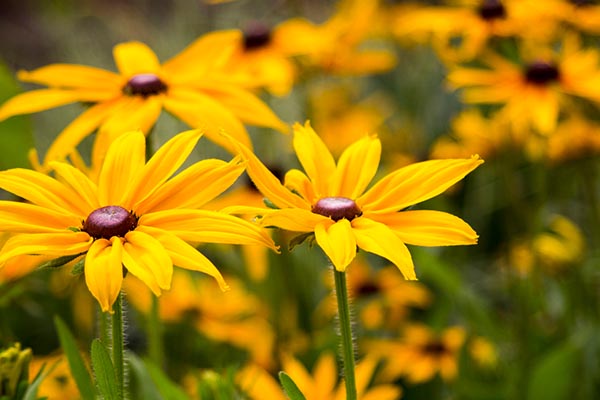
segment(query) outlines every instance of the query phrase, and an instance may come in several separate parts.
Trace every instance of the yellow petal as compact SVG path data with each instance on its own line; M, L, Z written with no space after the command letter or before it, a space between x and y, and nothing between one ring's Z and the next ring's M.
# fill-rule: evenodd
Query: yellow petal
M336 385L338 377L337 365L335 357L333 354L328 352L320 356L314 365L312 374L315 378L316 383L321 396L324 398L330 397Z
M329 187L329 183L335 173L336 167L333 157L323 142L317 135L307 121L304 126L297 124L294 125L294 136L293 143L296 154L305 171L313 184L318 197L324 197L334 195L328 192Z
M266 232L256 225L234 216L215 211L180 209L154 212L142 215L138 221L138 225L155 227L172 233L184 240L190 242L236 244L262 244L274 250L277 249L272 240Z
M333 195L355 199L363 193L375 175L378 169L381 151L381 144L378 138L374 136L368 136L351 145L344 151L339 160L331 186L329 193Z
M301 171L297 169L290 169L285 175L284 182L284 186L291 191L299 194L303 198L310 204L314 204L318 201L318 197L315 193L314 188L308 177Z
M461 219L451 214L439 211L421 210L414 210L382 215L374 215L369 217L386 225L405 243L413 245L426 246L438 246L461 245L476 244L478 236L474 230L465 222Z
M54 87L85 89L95 89L100 91L111 92L113 96L120 91L123 84L123 78L119 75L113 72L106 70L89 66L70 64L52 64L30 71L19 71L18 76L18 80Z
M123 262L128 271L145 283L153 292L157 296L161 294L161 289L166 290L170 289L173 269L173 263L167 252L160 242L151 236L141 231L136 230L128 232L125 236L125 242L123 246Z
M0 265L12 257L29 254L34 255L47 255L56 257L83 253L89 249L93 240L86 232L66 232L25 234L18 234L10 237L0 252Z
M72 214L66 214L32 204L19 202L7 201L0 201L0 218L3 230L13 232L33 233L40 232L63 232L69 227L81 227L82 217Z
M160 71L160 63L155 53L146 45L140 42L134 41L117 44L113 50L113 54L117 67L122 75L127 78L140 73L153 73L158 74Z
M280 209L280 210L266 211L260 223L264 226L273 226L294 232L312 232L318 224L324 224L331 221L330 218L301 209Z
M185 269L202 272L211 276L217 280L219 287L223 290L227 290L228 286L220 273L213 263L192 246L187 243L176 236L161 229L145 226L139 226L137 230L143 232L159 241L171 259L174 265Z
M357 217L352 222L353 231L358 247L364 250L378 255L387 259L398 267L406 280L416 280L412 258L405 244L396 236L392 230L383 224L377 222L363 217Z
M174 88L170 88L169 95L164 102L164 108L175 116L180 119L191 127L201 129L209 139L222 146L230 152L234 152L233 147L220 133L225 132L248 147L251 147L251 141L245 128L238 117L237 117L224 105L204 93L188 89Z
M39 172L26 169L16 168L0 172L0 188L10 192L33 203L64 214L73 214L86 217L90 210L85 201L78 193L59 181Z
M145 133L149 131L154 126L162 111L163 95L157 95L145 98L138 96L129 96L125 98L129 101L122 101L119 107L114 109L109 118L105 119L100 129L114 136L121 134L126 131L133 130L140 130Z
M236 157L229 163L216 159L210 159L199 161L163 184L158 191L141 203L137 204L134 208L140 215L151 212L176 208L197 208L201 207L229 188L244 171L244 164L240 163L240 158Z
M108 116L112 114L117 107L119 107L120 99L95 105L83 112L64 129L53 142L47 152L44 159L44 165L46 165L51 161L64 161L67 155L71 153L82 140L93 132Z
M191 153L202 134L199 130L190 130L176 135L159 148L136 177L136 181L130 183L131 187L125 204L134 204L133 208L149 196L172 175L175 173Z
M100 172L98 187L98 194L101 205L118 205L125 206L123 202L132 182L136 180L145 163L145 138L141 131L132 131L124 134L117 138L110 146Z
M109 241L105 239L101 239L94 241L86 256L84 270L86 284L89 290L99 303L103 312L108 312L112 313L112 305L116 300L121 290L123 278L122 257L123 250L119 237L114 240Z
M314 399L315 397L317 387L311 375L299 361L291 356L283 356L282 359L283 369L292 379L307 399Z
M383 213L394 212L436 196L440 194L467 175L483 162L478 156L474 156L468 159L431 160L409 165L389 174L383 178L363 195L357 199L357 203L362 210Z
M290 207L310 210L311 204L297 195L293 193L282 185L280 180L272 173L268 169L256 156L249 148L231 138L228 138L239 154L247 161L247 165L246 169L248 174L261 193L277 206L283 208Z
M75 91L59 89L41 89L27 92L14 96L5 102L0 109L0 121L16 115L33 113L50 109L72 103L78 101L83 100L81 94Z
M100 204L98 200L98 190L96 184L89 179L84 173L70 165L65 163L53 162L50 165L60 179L70 186L79 195L78 200L81 199L82 203L82 209L88 208L88 213L95 209L100 208Z
M346 268L356 256L356 240L354 236L352 227L347 219L344 218L332 224L322 223L316 225L315 230L316 241L323 250L337 270L343 272Z

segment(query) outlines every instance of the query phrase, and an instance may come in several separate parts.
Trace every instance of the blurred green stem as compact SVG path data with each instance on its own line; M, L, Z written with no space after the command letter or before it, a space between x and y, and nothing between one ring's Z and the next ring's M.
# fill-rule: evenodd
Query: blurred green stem
M113 305L112 324L112 345L113 363L117 384L118 399L124 399L125 366L124 363L124 332L123 317L122 294L121 292Z
M354 343L353 342L349 308L349 304L345 272L338 271L333 267L335 286L335 290L339 316L340 331L342 342L342 352L344 368L344 372L347 400L357 400L357 394L355 376Z
M162 367L164 359L163 358L164 355L162 339L163 329L160 316L160 302L158 297L152 295L152 300L151 307L148 319L147 332L148 338L149 354L150 358L157 366Z

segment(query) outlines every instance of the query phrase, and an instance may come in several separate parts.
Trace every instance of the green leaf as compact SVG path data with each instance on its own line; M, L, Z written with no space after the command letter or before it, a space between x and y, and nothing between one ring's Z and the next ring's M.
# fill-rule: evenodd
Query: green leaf
M94 339L91 346L91 353L92 365L96 379L96 383L101 395L106 399L116 399L118 396L118 391L115 373L109 352L103 343L98 339Z
M281 370L278 375L281 383L286 394L291 400L306 400L305 396L304 396L295 383L291 378L291 377Z
M534 369L530 380L527 399L530 400L566 400L572 398L571 393L575 383L577 364L580 358L581 350L570 341L560 346L554 348L545 355L537 364Z
M47 261L41 264L38 268L39 269L56 268L61 267L67 263L75 259L85 253L80 253L78 254L59 257L55 259Z
M75 275L76 276L81 274L84 272L85 262L85 257L82 257L73 267L71 270L71 275Z
M48 369L45 368L47 364L43 364L42 366L24 394L22 400L34 400L38 399L37 394L39 387L42 382L54 369L62 360L58 360L51 365Z
M78 349L74 338L67 326L58 316L55 316L54 321L62 348L67 358L72 375L83 399L94 399L96 395L96 391L93 384L89 371L87 369Z
M275 209L279 209L279 207L270 200L267 198L263 198L263 202L268 208Z
M127 359L132 369L140 383L140 390L144 393L138 393L138 397L147 400L189 400L189 398L182 389L173 382L164 374L160 368L147 359L143 361L132 353L128 353Z
M313 245L315 240L315 236L314 232L308 232L306 233L300 234L296 236L291 239L288 246L288 250L291 251L297 246L300 245L306 241L308 241L308 244L311 248Z

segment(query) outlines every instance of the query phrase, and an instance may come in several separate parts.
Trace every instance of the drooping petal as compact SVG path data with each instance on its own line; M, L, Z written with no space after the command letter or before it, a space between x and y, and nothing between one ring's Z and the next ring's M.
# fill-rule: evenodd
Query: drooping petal
M188 89L174 87L169 89L169 94L164 103L164 108L169 112L193 128L201 129L209 139L222 146L230 152L235 152L230 142L225 139L220 132L225 132L248 147L251 147L251 141L245 128L239 118L230 110L224 105L202 92Z
M141 131L132 131L124 134L117 138L110 146L100 172L98 186L98 196L102 205L122 205L131 184L139 174L145 163L145 138Z
M85 93L80 93L76 91L60 89L39 89L22 93L11 98L4 103L0 109L0 121L16 115L33 113L43 111L79 101L87 100L90 101L97 101L96 98L90 99L86 99Z
M62 256L79 254L87 251L91 245L93 240L86 232L66 232L25 234L18 234L10 237L0 252L0 265L12 257L29 254L36 255Z
M79 196L77 200L80 200L84 203L80 205L82 209L88 208L87 212L88 214L95 209L100 208L100 204L98 201L98 192L97 185L93 182L80 170L68 164L59 162L51 162L50 166L60 179L70 186Z
M236 157L228 163L217 159L210 159L199 161L163 184L158 191L144 201L138 204L133 208L141 215L151 212L176 208L197 208L201 207L229 188L244 171L244 164L240 162L240 158Z
M381 213L391 213L436 196L440 194L467 175L483 162L478 156L474 156L469 159L430 160L409 165L387 175L355 201L362 210Z
M378 214L369 217L374 220L382 223L389 227L404 243L421 246L438 246L461 245L476 244L478 236L474 230L465 222L461 219L451 214L439 211L421 210L414 210L382 215Z
M281 209L268 211L267 209L260 223L264 226L275 226L282 229L294 232L312 232L318 224L323 224L331 220L330 218L317 214L307 210L299 209Z
M416 280L416 276L411 256L405 244L397 237L393 231L384 224L362 217L357 217L352 222L352 228L358 247L364 250L378 255L387 259L398 267L406 280Z
M219 287L223 290L227 290L228 286L220 273L213 263L192 246L187 243L176 236L163 230L147 226L139 226L137 230L153 237L159 241L170 257L174 265L185 269L202 272L211 276L217 280Z
M113 54L116 65L122 75L128 78L141 73L153 73L158 74L160 71L160 63L155 53L146 45L140 42L134 41L121 43L113 47Z
M290 207L310 210L311 204L306 201L283 186L280 181L256 156L251 150L240 143L230 138L230 140L237 151L247 161L247 165L246 169L248 174L260 192L272 202L280 208Z
M70 64L52 64L30 71L18 71L18 79L25 82L30 82L57 88L93 89L114 94L119 92L123 83L123 78L118 74L107 70L89 66Z
M9 201L0 201L0 219L2 222L2 229L8 232L37 233L38 232L63 232L69 227L81 227L82 216L78 216L71 213L66 214L33 204Z
M200 130L191 130L176 135L161 146L141 170L134 182L130 182L130 188L127 199L125 201L126 204L138 204L143 201L149 196L172 175L175 173L191 153L202 134ZM131 208L135 209L135 205Z
M123 251L121 239L115 237L114 240L109 241L105 239L101 239L94 241L87 254L85 259L84 272L86 284L89 290L99 303L103 312L108 312L112 313L112 305L116 300L121 290L123 278L122 257Z
M297 169L291 169L285 174L284 181L284 186L291 191L299 194L303 198L310 204L314 204L318 199L315 193L315 189L307 176L301 171Z
M312 128L307 121L304 126L297 124L294 125L294 136L293 143L296 154L305 171L313 184L318 197L324 197L332 195L329 191L329 183L335 174L336 166L334 159L327 147Z
M331 261L336 270L343 272L346 268L356 256L356 248L357 244L350 221L344 218L332 224L322 223L317 224L315 228L315 233L316 241Z
M377 171L379 164L381 152L381 143L377 137L373 136L367 136L351 145L344 151L339 160L331 186L329 193L332 195L346 197L351 199L355 199L363 193L375 175Z
M72 190L64 184L49 176L39 172L31 170L19 168L16 168L4 171L0 171L0 188L10 192L33 203L49 209L57 211L63 214L86 215L89 211L85 201L76 191Z
M240 244L262 244L274 250L277 249L272 240L265 231L256 225L237 217L215 211L180 209L167 210L150 213L141 216L137 224L143 226L150 226L165 230L174 234L183 240L190 242L207 243Z
M128 271L145 283L153 292L157 296L161 294L161 289L166 290L170 289L173 269L173 263L167 252L160 242L148 234L138 230L128 232L125 236L125 242L123 246L123 263Z

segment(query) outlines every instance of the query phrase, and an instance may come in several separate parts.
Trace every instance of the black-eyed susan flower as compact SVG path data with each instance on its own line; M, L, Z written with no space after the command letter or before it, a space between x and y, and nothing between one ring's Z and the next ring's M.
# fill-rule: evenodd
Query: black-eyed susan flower
M357 247L386 258L398 267L406 279L416 279L412 260L405 243L426 246L474 244L477 240L477 235L470 226L459 218L444 212L424 210L404 210L410 206L438 195L457 182L483 162L477 155L469 159L435 160L413 164L388 174L367 190L379 166L381 144L377 136L367 136L353 144L344 151L337 163L323 142L307 122L306 125L295 124L293 144L296 154L305 172L293 168L286 173L284 185L271 173L249 149L238 144L240 152L248 161L247 171L259 190L279 209L258 211L263 215L262 222L265 226L275 226L289 231L314 233L316 242L323 250L338 271L344 271L356 255Z
M56 178L34 171L23 169L13 169L0 172L0 187L24 199L29 202L0 201L0 222L3 230L13 234L0 251L0 266L15 257L27 254L60 257L85 257L84 271L87 287L100 304L103 311L109 311L120 292L125 270L142 280L156 296L170 287L173 265L206 273L214 277L223 289L227 286L213 263L188 243L214 242L218 243L261 244L274 248L271 239L254 225L241 219L218 212L197 209L227 189L244 169L238 157L229 162L212 159L199 161L173 177L193 149L201 135L200 131L190 131L179 134L162 146L146 164L145 159L145 137L139 130L120 135L109 147L97 181L92 181L80 171L67 163L51 162Z
M569 108L570 97L574 96L598 102L600 98L600 54L597 49L580 47L578 40L572 36L567 36L563 42L560 53L552 54L545 49L539 49L539 54L535 51L523 55L524 62L516 63L496 54L489 53L481 60L489 68L457 67L449 73L448 80L455 88L464 88L462 97L466 103L484 103L501 105L500 114L512 124L517 133L532 128L543 134L548 134L554 131L561 111Z
M11 98L0 107L0 120L19 114L38 112L75 102L81 102L93 104L66 127L59 135L46 153L43 164L47 165L50 161L63 159L72 152L81 140L97 129L100 135L95 149L102 154L114 136L126 131L139 129L146 133L156 122L163 109L194 128L202 128L210 139L220 141L219 131L223 129L239 140L249 145L249 139L243 123L265 126L285 131L287 127L258 97L238 85L228 82L224 74L218 72L228 60L235 47L238 31L219 31L202 36L173 58L161 64L155 53L145 44L138 42L126 42L114 46L113 53L118 72L114 72L89 66L65 64L53 64L31 71L20 71L17 76L22 81L49 86L48 88L29 91Z

